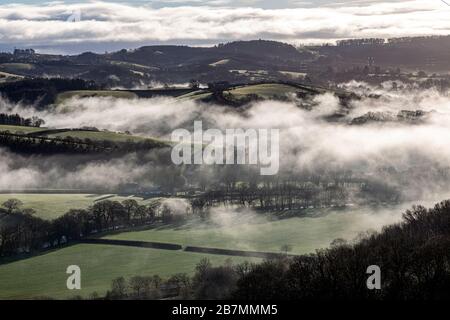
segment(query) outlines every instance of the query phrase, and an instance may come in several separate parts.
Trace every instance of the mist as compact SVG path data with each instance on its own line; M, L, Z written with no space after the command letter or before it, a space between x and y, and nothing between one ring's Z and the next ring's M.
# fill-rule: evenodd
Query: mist
M120 132L128 131L133 134L169 140L173 130L180 128L192 129L194 120L202 120L204 129L210 128L225 129L280 129L280 177L329 172L339 173L349 171L401 189L407 200L438 199L449 195L447 170L450 162L450 121L450 99L447 94L433 89L425 90L400 85L395 90L390 82L376 88L364 83L351 82L342 85L343 88L365 94L362 99L353 101L346 116L338 122L329 122L324 118L340 109L339 100L330 93L315 97L312 111L299 108L296 101L287 102L269 101L259 102L237 110L227 107L167 98L140 99L90 98L73 98L55 108L39 111L29 106L10 104L4 101L0 101L0 112L16 112L26 117L37 116L44 119L49 128L78 128L86 126ZM164 163L152 150L147 156L131 154L120 159L97 159L54 157L23 158L2 149L0 157L2 174L0 180L0 189L18 189L39 187L66 188L94 188L107 185L112 187L124 183L136 182L147 185L158 185L165 174L174 168L170 163ZM361 126L349 125L350 120L371 111L389 112L396 114L402 110L421 110L430 112L424 121L418 124L404 123L371 123ZM223 168L196 166L193 174L219 179L228 171ZM366 97L368 93L381 95L378 99ZM380 173L389 167L395 174Z

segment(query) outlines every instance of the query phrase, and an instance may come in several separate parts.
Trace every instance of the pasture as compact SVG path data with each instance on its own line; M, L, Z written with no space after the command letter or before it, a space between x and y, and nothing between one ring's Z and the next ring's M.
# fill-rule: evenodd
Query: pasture
M283 245L288 245L292 247L292 253L301 254L313 252L317 249L328 247L333 240L341 238L351 241L360 233L369 230L379 231L384 225L399 221L403 210L400 206L379 209L367 207L339 209L312 209L300 216L281 219L269 215L265 216L261 214L244 214L232 212L228 215L223 212L216 216L212 215L210 222L202 222L197 220L181 225L165 225L142 231L117 233L104 236L105 239L165 242L188 246L212 247L226 249L273 252L278 253Z
M248 95L253 94L265 99L269 99L278 96L283 96L294 93L301 90L289 85L279 84L274 83L272 84L268 84L263 84L251 85L239 87L234 88L225 92L227 92L239 98Z
M109 97L126 99L130 99L137 98L137 95L131 92L126 91L106 90L79 90L77 91L69 91L63 92L58 95L56 99L56 104L60 104L67 100L75 97L80 98L103 97Z
M31 70L35 69L35 67L33 64L25 63L3 63L1 64L0 65L0 69L1 71L13 74L19 74L22 72L30 71Z
M24 203L23 208L30 208L36 210L36 215L44 219L48 219L50 220L62 215L71 209L85 209L92 205L97 201L100 201L106 199L113 201L122 201L126 199L133 199L143 204L151 201L136 197L127 197L115 195L89 194L58 193L50 194L41 193L15 194L0 194L0 204L9 199L14 198Z
M50 133L45 136L52 138L65 138L69 137L81 139L89 139L93 141L101 141L124 142L130 141L137 142L144 141L150 139L150 138L135 136L123 133L119 133L106 131L99 131L77 130L66 130L68 131L60 132Z
M4 125L0 125L0 132L4 131L8 131L15 134L22 134L35 133L46 130L46 128L42 128L25 126Z
M411 206L411 202L400 205L385 207L362 207L318 209L308 209L302 216L283 218L246 211L237 212L230 208L215 212L207 223L195 218L181 224L159 225L143 231L121 232L102 236L105 239L133 240L172 243L187 246L213 247L226 249L262 251L279 253L282 246L287 245L293 247L291 253L298 254L311 253L318 249L328 247L334 239L341 238L351 241L367 230L378 231L385 225L400 221L402 212ZM20 260L0 263L0 299L24 299L42 296L58 298L67 298L78 294L87 298L94 290L101 295L110 288L112 279L122 276L129 277L136 275L152 275L157 274L165 278L177 273L193 273L195 266L202 258L207 257L215 265L219 265L231 258L234 264L246 261L262 261L255 258L216 255L188 252L180 250L175 251L115 245L91 244L75 244L58 250L53 250ZM79 195L78 199L72 195L60 195L59 206L65 208L74 207L77 203L81 207L108 196L92 195ZM82 290L74 292L66 290L66 268L70 265L79 265L82 271ZM48 206L53 202L56 207L58 195L46 195L49 199L39 198L41 205ZM34 195L27 195L21 199L31 201ZM123 200L114 195L113 200ZM68 203L69 198L74 202Z
M245 261L259 261L259 259L200 254L180 251L174 251L106 245L79 244L60 249L51 251L29 258L8 263L0 264L0 299L28 299L45 296L60 299L69 298L76 295L87 297L95 291L102 295L110 288L112 280L121 276L128 278L137 275L145 276L158 275L163 278L167 278L174 274L181 273L193 274L196 264L203 258L208 258L214 266L221 265L228 259L232 259L233 263L239 263ZM78 265L81 269L81 290L69 291L66 286L67 275L66 270L69 265Z

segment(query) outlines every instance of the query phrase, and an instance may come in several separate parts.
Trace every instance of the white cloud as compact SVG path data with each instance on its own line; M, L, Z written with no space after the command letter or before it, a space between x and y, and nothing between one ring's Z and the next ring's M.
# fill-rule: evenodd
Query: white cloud
M440 1L414 0L410 1L377 2L371 1L345 1L339 6L326 4L321 7L273 9L265 9L254 7L226 7L226 1L224 6L186 6L153 8L149 6L101 2L67 4L56 2L40 5L28 5L18 4L0 5L0 44L14 46L60 46L77 44L122 42L131 43L180 42L196 44L217 42L227 40L265 38L295 43L302 42L321 42L354 37L389 37L440 34L450 34L449 7ZM73 23L65 21L76 10L81 10L81 21Z

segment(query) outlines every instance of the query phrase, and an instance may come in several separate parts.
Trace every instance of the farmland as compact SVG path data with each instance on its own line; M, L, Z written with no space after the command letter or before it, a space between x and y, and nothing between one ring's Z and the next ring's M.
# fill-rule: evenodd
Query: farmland
M402 213L411 203L386 207L364 207L308 209L298 216L284 218L270 214L238 212L231 208L223 208L219 211L212 212L210 219L205 221L193 217L182 223L168 224L158 223L140 231L117 232L99 235L102 239L129 240L179 244L183 246L193 246L239 250L275 252L279 254L283 245L291 246L293 254L311 253L318 249L328 247L333 240L339 238L350 240L357 238L359 233L369 230L380 230L382 226L399 221ZM122 276L128 278L135 275L148 276L157 274L163 278L179 273L192 274L196 264L205 256L215 265L223 264L230 256L188 252L183 250L163 250L130 246L97 244L76 244L15 261L4 260L0 267L0 299L31 298L41 296L48 296L56 298L66 298L76 294L66 289L65 284L67 277L65 271L68 265L79 265L82 271L82 290L75 293L87 297L94 291L102 295L108 290L113 279ZM21 199L28 207L36 208L49 219L53 218L65 209L77 207L81 208L106 198L120 201L126 198L115 195L53 195L33 194L19 195L1 195L3 200L13 197ZM231 256L232 260L235 263L246 261L259 261L261 259ZM148 204L149 200L133 197L142 204ZM52 209L55 215L50 215Z
M46 136L52 138L65 138L69 137L81 139L89 139L93 141L103 141L122 142L133 141L135 142L144 141L149 138L134 136L128 134L120 133L105 131L98 131L76 130L68 130L63 132L59 131L53 133L49 132Z
M19 74L22 72L31 70L35 68L36 67L32 64L26 63L4 63L0 64L0 70L9 73L14 73L12 74L19 73Z
M65 194L58 194L31 193L27 194L0 194L0 204L7 200L13 198L20 200L24 204L23 208L31 208L36 211L36 215L45 219L54 219L72 209L85 209L96 202L106 199L114 201L122 201L126 199L134 199L143 204L147 203L152 200L143 200L142 198L132 197L128 197L113 195L87 194L73 194L69 193Z
M280 84L260 84L256 85L253 85L238 87L232 89L227 92L239 98L240 97L245 96L251 94L257 95L263 98L269 99L275 96L280 95L285 95L294 93L297 91L296 88L288 85Z
M75 97L79 98L102 97L108 97L128 99L138 98L134 93L127 91L105 90L80 90L78 91L68 91L58 94L56 101L57 104L63 103L64 101Z
M185 246L191 245L196 246L229 249L272 252L279 253L282 245L292 245L292 253L300 254L313 252L317 249L328 247L333 240L339 238L350 240L356 237L359 233L370 229L379 230L382 225L398 221L404 209L409 206L406 205L380 209L367 207L340 209L313 209L303 216L280 219L273 217L264 217L251 215L246 217L230 216L221 215L217 217L212 217L212 223L203 223L196 221L180 226L164 226L142 231L120 233L103 237L108 239L146 241L165 242L179 244Z
M276 99L285 98L290 96L294 96L299 93L326 92L322 89L317 87L297 86L289 84L277 83L269 83L252 84L244 85L231 86L226 90L223 91L223 99L238 100L250 96L257 97L260 99ZM177 97L182 100L202 100L207 101L213 94L211 90L206 89L202 90L199 90Z
M150 142L157 146L161 146L167 144L167 141L156 139L149 137L135 136L127 133L96 130L72 129L53 129L24 126L4 125L0 125L0 132L7 132L18 135L19 138L27 139L31 137L46 138L52 139L57 138L64 139L71 138L85 140L87 139L93 142L99 142L106 141L117 144L121 143L132 142L136 143L143 142Z
M24 133L24 134L33 133L37 133L41 131L45 130L45 128L41 128L26 126L3 125L0 125L0 132L7 131L8 131L15 134L19 134Z
M222 264L231 257L224 256L199 254L180 251L173 251L103 245L79 244L62 249L44 253L40 255L10 263L0 264L0 299L27 299L40 296L44 296L56 298L66 298L76 294L86 297L95 291L103 295L109 288L113 279L119 277L129 277L137 275L158 275L165 278L177 273L185 273L192 274L196 265L202 258L207 257L215 265ZM82 276L82 289L75 292L67 291L66 284L67 275L66 268L70 265L77 265L81 268ZM233 264L245 261L258 261L255 259L232 257Z

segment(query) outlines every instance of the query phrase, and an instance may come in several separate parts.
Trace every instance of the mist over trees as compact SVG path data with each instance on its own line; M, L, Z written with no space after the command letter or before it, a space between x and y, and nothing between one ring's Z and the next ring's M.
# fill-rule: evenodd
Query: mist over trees
M45 122L45 121L35 116L31 118L24 118L22 117L18 114L10 114L0 113L0 124L3 125L25 126L32 127L37 127L37 128L46 123Z
M7 256L12 256L23 253L31 253L66 244L88 237L94 233L103 232L132 227L142 226L161 221L161 217L159 209L159 203L153 203L149 205L139 205L135 200L126 200L122 202L106 200L98 202L87 209L74 209L59 217L50 221L36 217L34 210L23 208L23 204L18 199L10 199L3 203L0 209L0 257ZM170 209L166 215L172 215Z

